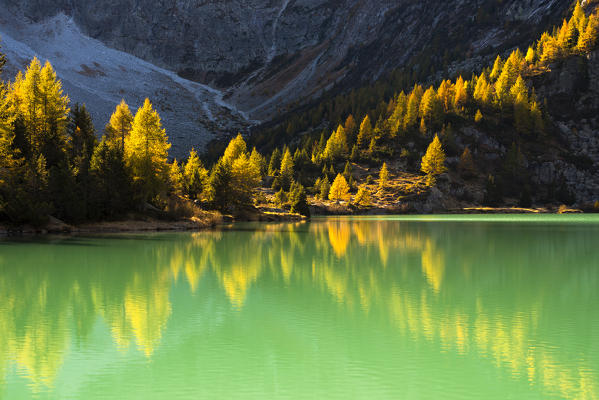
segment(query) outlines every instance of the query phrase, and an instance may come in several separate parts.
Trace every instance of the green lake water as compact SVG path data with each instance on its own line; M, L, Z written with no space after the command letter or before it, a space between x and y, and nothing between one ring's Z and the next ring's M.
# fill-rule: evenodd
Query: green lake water
M586 215L550 216L470 216L325 218L302 224L240 224L214 232L0 240L0 399L537 399L599 399L599 217Z

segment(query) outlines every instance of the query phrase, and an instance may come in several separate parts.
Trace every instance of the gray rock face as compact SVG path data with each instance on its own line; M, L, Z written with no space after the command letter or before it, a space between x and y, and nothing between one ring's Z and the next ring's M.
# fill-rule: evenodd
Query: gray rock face
M599 167L599 109L599 51L597 50L585 57L573 57L551 66L551 71L535 80L534 85L540 98L546 99L550 114L553 118L564 146L564 152L569 155L567 159L560 158L534 165L531 169L533 173L533 180L545 184L554 183L562 179L576 195L578 202L593 202L599 199L599 175L596 171Z
M178 72L181 76L229 90L229 99L254 118L265 120L274 116L292 102L313 98L337 82L375 78L390 68L399 67L433 41L438 41L436 48L442 54L444 41L461 42L465 49L470 47L473 55L494 52L496 47L517 44L520 33L543 29L545 18L555 19L569 5L560 0L506 0L500 3L495 0L370 0L163 0L0 0L0 7L6 7L28 20L39 21L61 12L72 17L83 32L115 49L124 51L160 66ZM485 10L492 13L492 17L480 22L476 17ZM504 31L505 23L511 23L510 28Z

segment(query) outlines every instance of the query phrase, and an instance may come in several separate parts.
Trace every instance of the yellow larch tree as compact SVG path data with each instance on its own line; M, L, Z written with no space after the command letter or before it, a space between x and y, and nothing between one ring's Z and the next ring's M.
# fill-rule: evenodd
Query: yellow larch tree
M427 185L434 185L436 178L436 176L441 174L447 170L444 164L446 157L437 134L429 145L425 155L422 159L421 166L421 171L427 174Z
M127 104L123 98L120 103L116 108L110 118L110 120L105 129L107 138L109 144L115 146L119 146L121 150L124 150L125 145L125 141L131 131L133 120L133 116Z
M125 142L125 158L133 173L134 181L139 182L142 188L143 196L146 201L158 195L164 187L168 170L167 159L168 151L171 146L165 131L162 126L160 116L153 108L150 100L146 99L143 106L139 108L134 118L131 131Z
M346 180L342 174L338 174L330 188L329 193L329 200L334 201L338 203L341 201L349 201L350 197L349 192L349 186Z

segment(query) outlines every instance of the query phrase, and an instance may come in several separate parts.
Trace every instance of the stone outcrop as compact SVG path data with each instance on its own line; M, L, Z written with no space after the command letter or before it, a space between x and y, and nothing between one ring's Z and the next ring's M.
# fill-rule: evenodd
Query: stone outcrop
M591 202L599 199L599 118L599 49L586 56L576 56L550 66L550 71L534 80L533 83L539 97L546 100L549 112L557 128L556 134L561 140L563 147L561 152L553 159L538 160L531 165L534 181L543 184L550 184L564 180L580 202Z

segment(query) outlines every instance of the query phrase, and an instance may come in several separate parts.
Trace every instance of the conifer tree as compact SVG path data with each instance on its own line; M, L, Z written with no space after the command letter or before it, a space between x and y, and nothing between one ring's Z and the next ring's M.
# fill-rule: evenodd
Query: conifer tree
M552 37L548 37L546 41L543 44L542 52L540 61L542 65L547 65L554 61L558 59L560 54L559 51L559 47L556 40Z
M599 17L595 16L591 17L586 26L580 35L578 39L577 48L581 53L586 53L594 49L597 41L597 37L599 33L598 27L599 21Z
M143 106L139 108L134 118L131 131L125 142L125 158L133 173L134 180L140 184L142 191L142 198L146 201L151 199L160 193L166 185L168 170L167 162L168 150L171 146L161 123L160 116L153 108L150 100L146 99Z
M370 155L374 154L374 153L376 149L376 139L377 138L373 137L370 142L368 149L368 151Z
M405 116L404 121L404 129L408 129L416 127L416 124L418 120L418 116L422 94L422 86L416 85L414 89L411 93L409 97Z
M87 164L91 160L95 147L98 143L95 133L95 129L93 125L91 116L84 105L75 104L74 108L71 111L69 129L68 129L71 139L71 155L72 159L76 159L77 157L81 157L86 160Z
M279 166L280 166L281 162L281 153L279 149L275 148L271 155L268 168L268 174L269 176L273 176L277 174Z
M490 79L494 80L498 79L503 69L503 62L500 56L496 56L498 57L496 58L490 74Z
M581 4L580 0L577 0L573 14L571 20L577 27L579 31L583 31L585 26L586 26L587 20L586 16Z
M111 116L110 120L105 129L108 143L112 145L119 146L124 153L125 142L131 130L133 120L133 116L127 104L123 98L118 106L117 105L115 110Z
M296 213L306 216L310 216L310 211L305 190L303 186L297 182L294 182L291 187L289 198L289 200L291 207L290 211Z
M331 186L328 178L325 174L325 176L320 182L319 191L319 195L320 199L325 200L328 198Z
M280 185L285 189L283 190L288 190L293 180L294 170L294 165L290 150L287 148L282 158L279 177L280 181Z
M536 61L536 54L533 48L529 46L526 54L525 59L529 64L533 65Z
M354 199L354 204L360 207L368 207L372 205L372 196L370 192L367 187L363 185L359 187L358 191Z
M349 186L346 180L342 174L338 174L330 188L328 199L334 201L338 203L341 201L348 201L350 197L349 192Z
M408 98L403 91L397 97L394 110L389 120L390 127L392 135L396 135L403 126L403 123L405 116ZM365 146L366 142L361 145Z
M373 132L372 125L370 121L370 116L366 115L361 123L357 140L357 144L359 148L365 148L368 144L373 136Z
M475 89L473 95L474 99L478 101L482 105L487 106L491 103L492 97L492 86L487 80L485 74L481 74L476 81Z
M24 77L21 73L17 75L10 94L15 113L21 116L27 136L29 146L36 155L43 154L49 168L65 161L67 140L66 133L67 118L69 112L68 105L69 101L68 96L63 94L61 82L57 79L56 75L49 61L42 67L38 59L34 58L27 69Z
M427 184L430 186L434 185L436 180L436 176L441 174L447 170L444 164L445 162L445 154L437 134L434 138L421 161L421 171L427 174Z
M468 82L464 81L464 79L460 76L457 80L455 86L455 93L453 105L456 110L462 110L465 106L468 99L468 94L467 90L468 86Z
M267 171L266 161L262 155L257 151L255 147L254 147L250 155L250 161L260 172L261 179L266 173Z
M437 96L435 89L431 86L424 94L421 101L419 114L423 121L431 127L433 122L438 122L440 119L441 110L438 108L439 104Z
M94 207L96 218L111 218L123 214L133 207L130 172L126 166L122 149L109 143L106 136L95 149L90 164L90 171L95 180Z
M279 191L275 193L275 202L278 206L279 207L284 207L287 202L287 195L283 189L280 189Z
M232 167L221 158L213 167L210 175L209 184L209 198L217 209L223 212L227 212L233 203L233 199L235 194L232 187L233 176L232 175Z
M568 51L568 53L575 49L577 44L579 35L579 31L577 27L574 23L570 22L567 26L567 28L564 39L564 46Z
M230 141L224 153L223 157L223 161L231 165L239 157L243 154L247 155L247 145L240 132L238 135Z
M183 168L184 186L186 193L192 199L197 199L205 189L208 178L208 172L204 167L196 151L192 147L188 159Z
M344 127L345 132L348 145L349 144L354 144L357 138L358 131L358 127L356 122L352 114L351 115L350 113L345 122Z
M453 103L455 96L455 89L450 80L443 80L439 86L437 94L439 99L443 106L445 112L449 112L453 107Z
M383 163L379 173L379 178L378 189L381 193L382 192L387 189L389 177L389 172L386 163Z
M169 168L169 187L172 193L179 195L183 194L185 187L185 180L181 168L175 158Z
M252 205L253 200L253 194L255 190L259 185L261 178L259 168L254 164L250 160L245 153L241 153L241 155L234 160L231 170L232 186L234 196L233 200L236 205L243 207Z
M347 144L345 131L343 126L339 125L336 131L333 132L327 142L324 153L324 157L330 161L334 161L340 158L347 153Z

